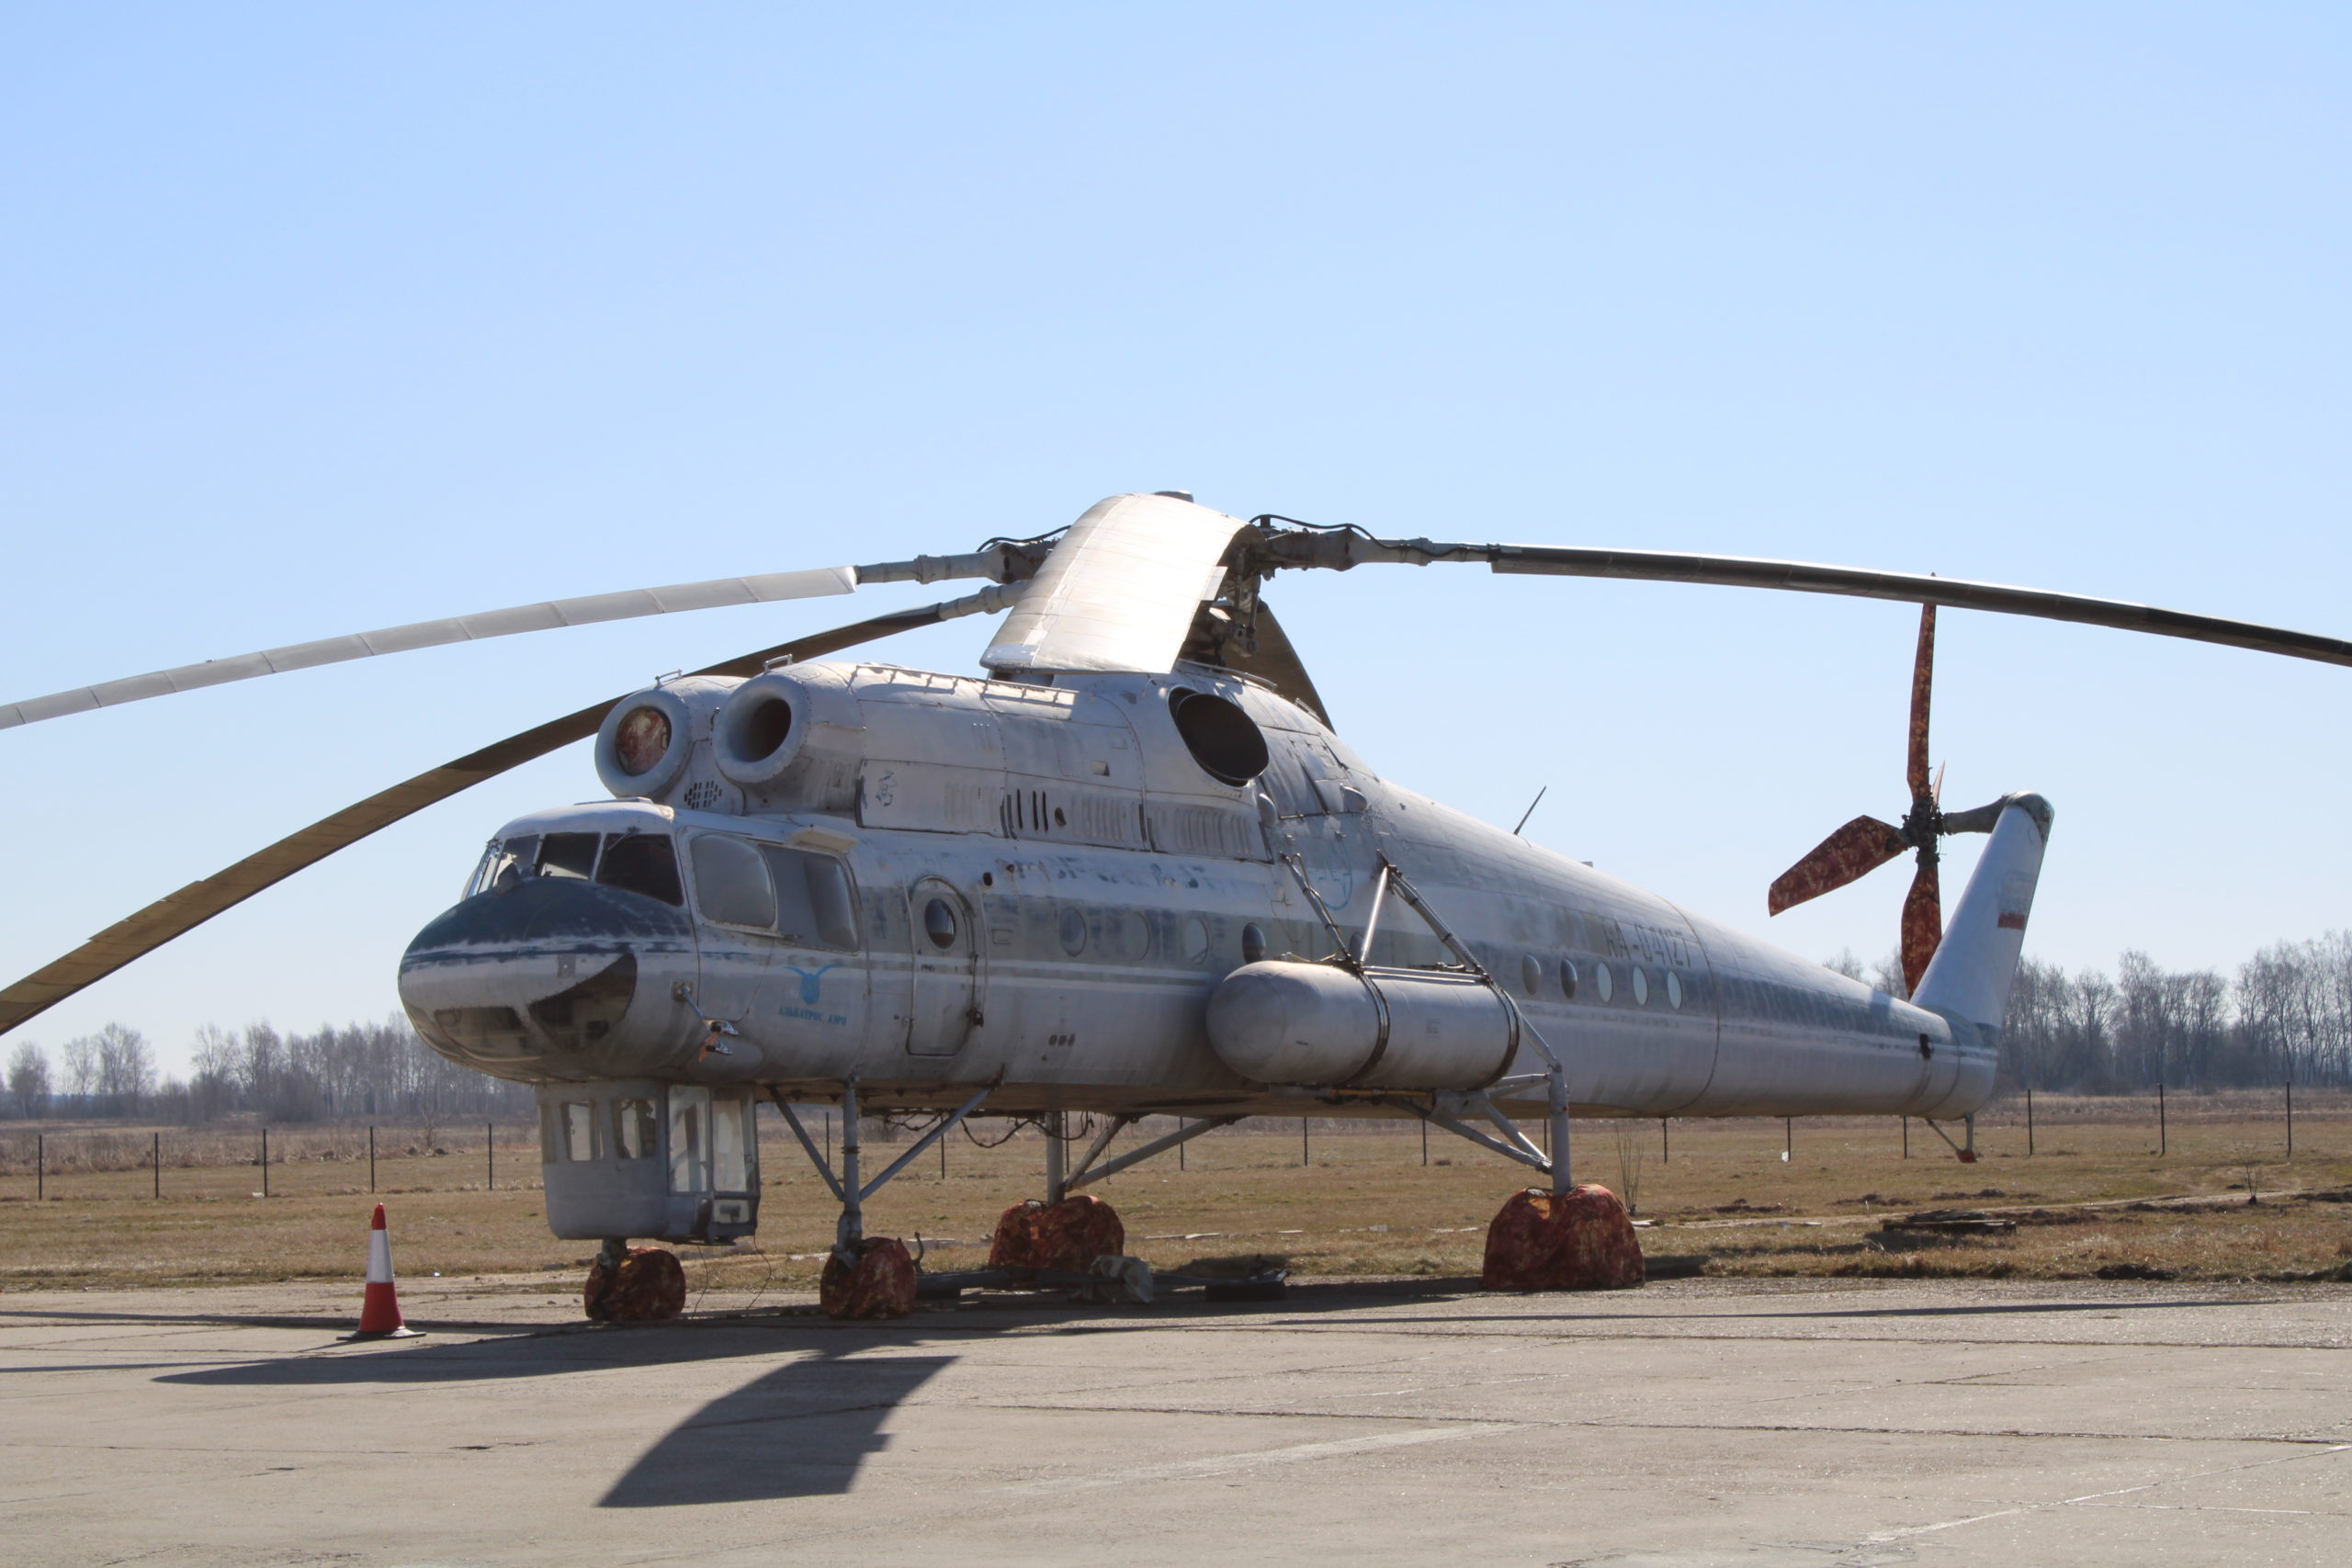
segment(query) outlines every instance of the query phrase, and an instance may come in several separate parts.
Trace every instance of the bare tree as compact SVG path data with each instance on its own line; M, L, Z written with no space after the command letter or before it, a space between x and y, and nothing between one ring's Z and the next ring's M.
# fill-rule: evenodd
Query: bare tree
M62 1047L66 1093L85 1103L95 1092L98 1076L98 1043L96 1037L85 1035L70 1040Z
M110 1021L96 1037L96 1092L115 1114L134 1114L154 1089L156 1077L152 1048L141 1032Z
M37 1119L45 1114L51 1093L51 1068L46 1054L39 1044L27 1041L18 1043L10 1056L7 1072L7 1089L20 1114L28 1119Z

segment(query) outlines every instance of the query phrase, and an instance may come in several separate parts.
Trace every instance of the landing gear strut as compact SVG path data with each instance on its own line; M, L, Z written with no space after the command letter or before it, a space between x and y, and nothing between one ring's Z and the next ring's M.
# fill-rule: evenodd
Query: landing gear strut
M1639 1285L1645 1276L1638 1242L1623 1202L1604 1187L1575 1184L1570 1173L1570 1100L1563 1060L1510 994L1453 934L1385 853L1369 919L1354 962L1369 954L1384 892L1394 889L1464 970L1483 980L1513 1017L1519 1037L1533 1044L1544 1070L1505 1078L1479 1091L1385 1096L1384 1102L1540 1172L1547 1179L1545 1190L1525 1189L1510 1198L1488 1227L1481 1284L1488 1290L1589 1290ZM1496 1103L1493 1095L1532 1089L1540 1082L1545 1089L1548 1149L1538 1149ZM1473 1115L1490 1122L1499 1137L1468 1124ZM1347 952L1344 935L1333 921L1330 927ZM1295 867L1312 900L1313 887Z
M863 1203L977 1110L994 1089L983 1088L926 1132L912 1146L871 1180L862 1180L857 1081L845 1081L841 1097L843 1128L841 1170L836 1173L779 1090L770 1096L817 1171L842 1205L835 1241L820 1279L820 1300L829 1316L839 1318L875 1318L906 1316L915 1303L917 1275L913 1258L901 1241L889 1237L867 1237L864 1233Z
M1962 1163L1976 1164L1979 1157L1974 1145L1974 1114L1971 1113L1963 1118L1965 1132L1965 1144L1956 1144L1936 1121L1921 1118L1931 1130L1952 1148L1957 1158Z

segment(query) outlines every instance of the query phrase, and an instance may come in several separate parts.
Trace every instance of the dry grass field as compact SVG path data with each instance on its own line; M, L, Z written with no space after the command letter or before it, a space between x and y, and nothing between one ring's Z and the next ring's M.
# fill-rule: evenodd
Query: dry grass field
M2171 1097L2161 1154L2153 1099L2041 1099L2030 1154L2021 1103L1980 1118L1980 1163L1962 1166L1928 1129L1890 1119L1674 1122L1663 1154L1659 1124L1578 1121L1576 1170L1634 1199L1652 1257L1706 1255L1709 1274L2085 1278L2109 1274L2214 1280L2352 1279L2352 1096L2299 1091L2291 1158L2276 1092ZM273 1130L268 1197L261 1197L257 1133L162 1131L161 1199L148 1130L54 1128L46 1134L44 1200L36 1202L31 1132L0 1132L0 1289L359 1279L369 1204L366 1129ZM1133 1252L1161 1269L1269 1258L1305 1276L1475 1275L1487 1219L1525 1174L1494 1155L1434 1133L1425 1154L1417 1129L1317 1122L1302 1165L1299 1123L1261 1122L1216 1134L1091 1189L1120 1210ZM403 1276L511 1276L516 1289L571 1288L594 1246L550 1238L540 1213L536 1147L522 1129L501 1129L492 1190L481 1127L379 1129L375 1175ZM994 1149L949 1139L944 1171L930 1152L870 1205L871 1229L922 1241L933 1269L978 1265L998 1211L1040 1187L1043 1144L1029 1134ZM822 1188L778 1126L763 1144L765 1201L758 1245L681 1251L697 1287L803 1289L812 1286L833 1222ZM1924 1208L1980 1208L2018 1222L2014 1234L1952 1238L1903 1229L1901 1216Z

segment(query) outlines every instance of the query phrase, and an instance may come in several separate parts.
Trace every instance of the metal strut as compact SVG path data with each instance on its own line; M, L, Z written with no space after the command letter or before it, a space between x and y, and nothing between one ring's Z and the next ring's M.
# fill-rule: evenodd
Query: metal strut
M1524 1037L1532 1042L1545 1064L1550 1156L1535 1149L1482 1090L1473 1096L1435 1095L1426 1111L1411 1101L1402 1101L1407 1109L1439 1126L1548 1174L1554 1194L1565 1194L1572 1189L1568 1092L1564 1062L1510 993L1458 940L1384 852L1379 856L1384 886L1389 887L1415 911L1461 966L1484 981L1510 1011ZM1448 1115L1448 1101L1482 1114L1508 1134L1510 1144L1499 1142Z
M779 1089L771 1088L769 1095L816 1170L842 1206L832 1253L846 1266L855 1266L859 1243L863 1240L863 1203L978 1109L994 1092L994 1084L983 1088L927 1131L896 1160L869 1181L861 1182L857 1079L845 1081L841 1098L843 1122L841 1173L837 1176Z
M1934 1120L1924 1117L1918 1118L1951 1148L1962 1163L1978 1163L1978 1157L1974 1145L1975 1120L1973 1112L1962 1117L1965 1133L1965 1145L1955 1143Z
M1145 1144L1097 1168L1093 1163L1107 1148L1118 1132L1140 1118L1123 1114L1113 1119L1063 1184L1066 1190L1110 1177L1211 1131L1243 1120L1239 1115L1218 1116L1195 1122Z

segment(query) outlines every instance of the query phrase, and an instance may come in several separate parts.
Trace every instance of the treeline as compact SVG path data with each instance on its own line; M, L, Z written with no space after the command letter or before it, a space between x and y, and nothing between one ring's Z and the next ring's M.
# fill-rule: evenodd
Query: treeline
M114 1118L195 1125L231 1116L253 1116L275 1123L366 1119L514 1118L529 1116L534 1103L530 1089L458 1066L431 1051L400 1015L380 1023L322 1027L314 1033L280 1033L265 1021L234 1032L210 1025L198 1030L187 1078L161 1074L152 1043L137 1031L117 1023L63 1043L54 1055L36 1043L19 1043L7 1057L6 1112L18 1117Z
M2352 1084L2352 931L2337 931L2311 941L2281 942L2264 948L2230 976L2217 969L2167 970L2139 951L2122 953L2112 975L2089 966L2075 972L2028 958L2018 973L2004 1029L2004 1077L2011 1086L2094 1093L2151 1089L2159 1084L2180 1089ZM1849 953L1829 964L1898 997L1903 994L1899 963L1890 956L1866 974Z

